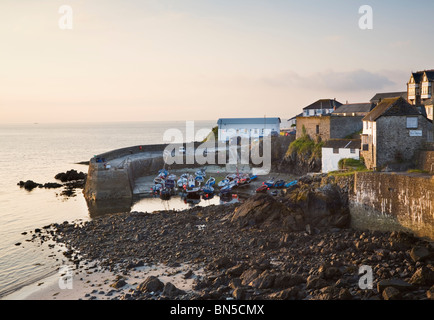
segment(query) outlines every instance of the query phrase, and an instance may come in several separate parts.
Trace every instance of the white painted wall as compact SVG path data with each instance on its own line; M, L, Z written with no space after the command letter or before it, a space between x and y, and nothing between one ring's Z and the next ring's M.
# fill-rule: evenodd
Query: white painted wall
M322 172L327 173L333 171L339 170L338 163L340 159L350 158L358 160L360 159L360 149L353 149L355 153L351 153L351 149L347 148L340 148L338 153L334 153L332 148L322 148Z
M218 128L218 141L227 141L235 136L246 137L259 137L265 135L265 136L270 135L272 131L276 131L280 135L280 123L274 124L239 124L231 125L233 124L224 125Z

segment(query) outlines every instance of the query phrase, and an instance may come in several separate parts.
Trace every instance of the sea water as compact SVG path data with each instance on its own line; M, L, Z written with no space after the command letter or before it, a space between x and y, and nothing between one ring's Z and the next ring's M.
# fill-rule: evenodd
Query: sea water
M36 229L54 223L90 219L89 209L79 189L75 197L67 198L59 195L61 189L35 189L30 192L17 186L18 181L32 180L38 183L55 182L54 175L73 169L87 173L88 167L77 163L87 161L95 155L115 149L138 145L169 143L163 140L163 134L168 129L178 129L185 134L186 122L172 122L97 123L43 124L0 124L0 298L22 287L45 277L55 271L55 263L43 245L28 241ZM133 205L131 209L150 212L167 208L187 208L188 204L173 199L169 203L156 199L145 199ZM216 121L195 121L195 129L206 128L210 130L216 125ZM26 236L21 234L27 232Z

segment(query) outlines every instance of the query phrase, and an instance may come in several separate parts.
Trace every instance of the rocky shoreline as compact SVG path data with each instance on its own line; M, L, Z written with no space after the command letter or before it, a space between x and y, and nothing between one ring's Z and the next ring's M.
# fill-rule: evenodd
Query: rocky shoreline
M351 229L346 190L333 183L307 177L300 180L298 185L276 197L265 195L255 195L243 203L193 208L185 211L135 212L105 216L87 222L55 224L44 227L33 235L32 241L53 240L69 248L64 254L77 268L83 268L83 261L98 261L99 269L119 272L120 277L112 281L112 299L162 299L185 300L205 299L220 300L234 299L311 300L347 300L386 299L422 300L434 298L434 250L430 243L403 232L384 232ZM193 290L187 292L179 289L173 284L163 283L157 276L149 276L138 280L138 285L126 293L122 290L130 273L138 268L159 264L174 268L187 264L191 268L183 275L186 279L193 276L200 268L205 274L195 277ZM359 281L363 275L358 273L363 265L372 268L372 288L360 288Z

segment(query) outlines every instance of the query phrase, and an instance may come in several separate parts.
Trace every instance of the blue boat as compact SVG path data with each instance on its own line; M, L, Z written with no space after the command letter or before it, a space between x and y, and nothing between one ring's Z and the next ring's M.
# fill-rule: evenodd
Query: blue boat
M275 188L283 188L285 185L285 181L283 180L279 180L275 182L274 185Z
M285 187L288 188L292 186L293 186L298 183L298 180L293 180L295 181L292 181L286 184Z
M206 194L213 194L214 192L214 188L211 186L207 184L202 188L202 191Z
M250 181L256 180L258 177L257 175L254 175L250 177Z
M272 187L274 187L275 182L274 178L271 179L266 181L262 184L266 185L271 188Z
M175 180L174 180L169 179L165 181L165 187L171 189L173 189L175 186Z

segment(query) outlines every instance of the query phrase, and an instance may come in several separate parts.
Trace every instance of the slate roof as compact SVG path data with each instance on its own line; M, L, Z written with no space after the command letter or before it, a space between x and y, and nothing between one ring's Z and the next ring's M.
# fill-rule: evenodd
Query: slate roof
M388 98L394 98L401 97L405 99L407 99L407 91L403 92L394 92L382 93L378 93L369 101L372 103L379 103L381 99L382 100Z
M345 104L336 109L333 113L333 114L350 113L367 113L371 111L374 107L375 106L371 103L356 103L352 104Z
M337 149L341 148L354 149L360 149L361 147L361 140L359 139L330 139L325 142L323 146L325 148L332 148Z
M413 72L412 75L415 81L415 83L421 83L421 82L423 78L423 74L426 73L429 82L430 81L434 81L434 70L425 70L423 71Z
M414 115L416 116L421 114L416 106L409 104L405 99L401 98L387 98L383 100L372 110L363 118L363 121L375 121L382 116L403 116Z
M303 110L310 109L331 109L340 107L343 104L333 99L321 99L304 108L303 109Z

